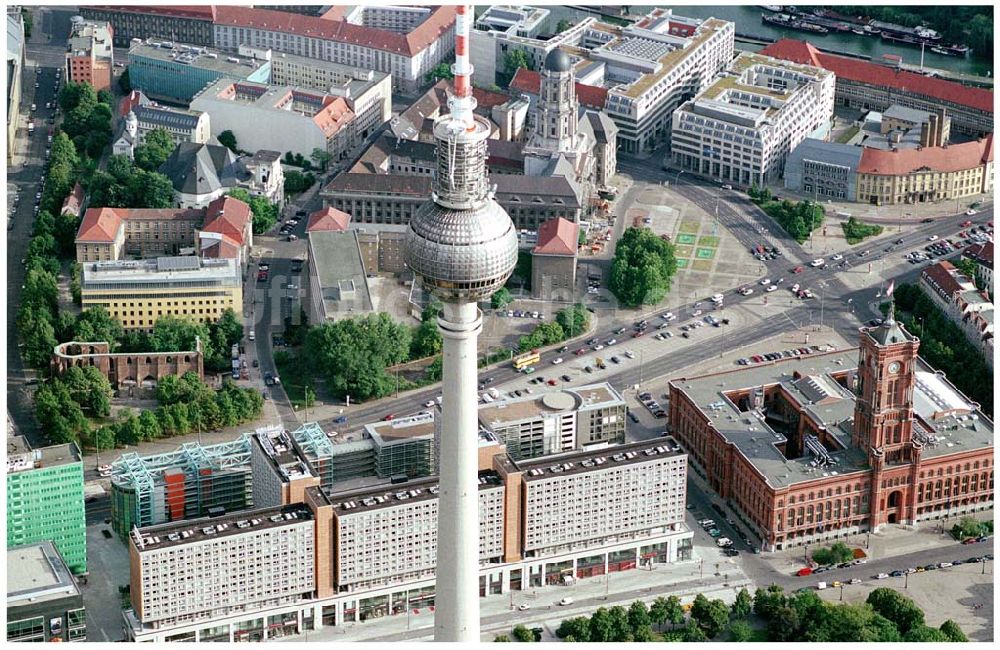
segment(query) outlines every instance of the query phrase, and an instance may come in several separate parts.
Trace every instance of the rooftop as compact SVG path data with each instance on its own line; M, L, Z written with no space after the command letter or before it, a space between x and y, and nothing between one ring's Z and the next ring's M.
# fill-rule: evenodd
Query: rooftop
M545 222L539 227L537 237L537 244L533 250L533 254L569 256L575 256L577 252L579 225L563 218L559 217Z
M993 133L984 138L960 144L893 151L865 148L858 169L859 173L894 176L926 171L947 173L971 169L993 161Z
M841 386L831 375L845 377L857 369L858 348L833 352L810 354L699 377L674 379L670 384L681 390L704 414L725 439L731 442L769 484L777 489L829 476L867 469L866 455L862 450L849 447L856 397ZM922 359L918 359L918 369L914 397L915 422L930 435L938 433L934 439L928 438L924 446L924 457L992 446L992 422ZM786 437L772 428L757 410L743 410L728 397L732 392L779 386L809 414L825 427L829 435L836 440L840 448L826 451L827 463L821 463L812 455L787 460L776 446L786 441Z
M352 217L348 214L330 207L326 207L314 212L309 215L308 223L306 229L307 233L322 231L332 231L339 232L347 230Z
M361 255L356 232L352 231L341 232L328 230L311 232L308 234L310 255L316 266L319 284L318 288L323 300L327 318L346 317L352 313L372 310L372 302L369 294L365 271Z
M312 520L312 513L307 506L300 504L293 504L285 506L248 511L213 517L207 517L146 527L132 530L130 537L138 552L143 553L200 541L212 541L238 535L254 533L273 528L293 525Z
M377 509L436 499L439 492L439 480L436 476L411 481L398 485L381 485L371 486L358 490L336 492L329 495L330 500L334 503L334 512L339 517L367 512ZM487 470L478 472L479 490L497 488L502 485L502 479L495 471Z
M7 608L31 605L36 606L44 602L81 595L80 591L68 568L50 540L36 543L7 549Z
M59 466L80 462L81 458L78 447L73 443L57 445L31 450L26 450L16 455L8 455L7 462L7 469L8 473Z
M579 103L584 106L599 110L603 109L606 105L608 90L601 87L575 83L576 96ZM510 85L510 89L533 95L538 95L540 91L541 78L539 72L527 70L526 68L518 68Z
M518 461L517 465L524 474L525 482L531 482L608 469L647 462L655 458L686 458L685 454L672 439L661 439L654 442L646 441L611 446L598 450L584 450Z
M192 282L199 283L213 280L219 287L236 287L241 285L241 275L235 259L230 258L216 259L206 259L193 256L179 256L140 260L124 260L87 263L83 265L82 285L85 290L95 288L93 285L108 283L120 284L165 282L181 284Z
M791 39L782 39L764 48L759 54L822 67L831 71L839 78L874 86L892 88L933 98L942 101L962 105L992 114L994 103L994 94L988 90L964 86L959 83L943 80L856 59L823 53L807 42Z
M159 38L148 38L144 41L136 42L130 47L128 54L131 62L133 57L165 62L211 71L228 78L245 78L269 64L266 60L256 60L250 57L237 57L229 53L201 46L183 44Z
M434 412L432 411L427 414L395 419L390 421L370 423L365 425L365 431L380 444L390 444L394 442L410 440L421 438L433 438L435 431L435 419Z
M479 422L487 427L541 417L545 415L571 411L604 407L624 403L623 397L609 384L603 383L579 387L562 389L527 395L517 398L502 398L496 401L479 406Z

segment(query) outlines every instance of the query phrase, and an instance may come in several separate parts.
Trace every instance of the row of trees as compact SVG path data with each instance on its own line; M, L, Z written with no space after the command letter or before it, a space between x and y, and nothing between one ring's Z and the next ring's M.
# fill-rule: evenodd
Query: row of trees
M919 286L912 284L902 284L896 288L893 297L897 308L903 311L905 327L920 338L920 355L933 366L945 372L951 382L961 391L980 404L984 412L992 416L993 410L993 376L980 351L969 342L964 333L923 291ZM885 302L883 310L888 308Z
M284 173L284 190L286 195L290 195L304 192L314 185L316 181L315 175L310 172L303 173L293 170Z
M811 233L822 225L824 213L822 206L817 203L810 201L793 202L786 199L779 202L774 200L768 188L759 188L755 183L748 191L749 198L772 217L797 241L801 243L808 239Z
M992 520L980 521L971 517L963 517L960 521L953 526L950 532L956 540L962 540L972 537L978 537L984 535L989 535L993 533L994 524Z
M329 163L332 159L332 155L320 148L314 148L307 160L301 153L286 152L282 162L285 164L299 167L308 172L313 169L317 169L325 172Z
M866 238L880 235L884 230L881 225L865 223L852 216L847 221L841 224L847 243L852 245L859 243Z
M773 585L765 589L757 589L754 599L754 612L766 622L768 641L842 642L880 642L967 641L965 635L952 620L945 621L938 630L925 625L923 612L908 598L889 588L877 588L870 593L865 603L856 605L825 603L815 591L803 590L787 596L779 586Z
M537 348L555 344L582 334L589 328L589 313L583 304L578 303L570 307L559 311L554 321L540 324L528 335L519 338L519 350L523 352Z
M41 386L35 395L36 416L39 424L50 440L56 443L83 442L88 439L90 432L90 422L84 412L95 418L104 418L110 415L111 398L112 390L107 378L95 367L71 367L61 378L57 378Z
M622 306L633 308L643 304L656 304L665 296L671 285L671 280L677 269L677 264L673 244L659 237L648 229L629 227L617 243L610 277L609 288Z

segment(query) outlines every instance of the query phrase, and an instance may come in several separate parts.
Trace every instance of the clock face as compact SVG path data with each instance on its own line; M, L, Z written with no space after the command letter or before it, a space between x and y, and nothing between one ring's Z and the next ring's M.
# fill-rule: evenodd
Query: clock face
M893 361L888 366L888 372L892 374L896 374L900 371L901 367L901 363Z

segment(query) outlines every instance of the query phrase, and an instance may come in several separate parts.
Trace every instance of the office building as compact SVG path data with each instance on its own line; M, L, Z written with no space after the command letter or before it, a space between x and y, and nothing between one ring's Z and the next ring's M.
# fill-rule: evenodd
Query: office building
M533 70L541 70L548 55L562 45L577 45L588 28L597 22L594 17L587 17L561 32L556 32L557 20L548 9L529 6L492 5L480 14L471 35L471 61L480 83L487 85L497 83L497 76L511 71L504 70L505 55L517 51L524 52Z
M110 89L113 78L114 61L112 41L113 29L109 23L98 21L90 22L81 20L74 17L71 21L65 61L66 81L74 83L88 83L97 91Z
M411 478L430 476L437 473L437 458L435 454L435 442L436 420L434 411L428 411L418 415L365 425L365 435L373 441L375 447L376 473L383 478L404 475Z
M308 267L309 279L309 322L317 325L332 320L357 316L374 309L356 231L351 230L340 232L329 230L308 233L309 245Z
M580 51L574 55L597 63L603 84L608 88L605 111L618 127L618 145L625 154L648 151L670 140L671 115L684 101L706 89L733 58L735 24L714 18L700 20L677 16L668 9L656 8L638 21L624 28L613 27L597 23L585 29Z
M627 408L623 398L610 384L604 383L547 392L537 396L530 395L513 399L502 398L498 401L479 405L479 426L493 433L513 460L531 459L590 447L594 445L604 446L624 443L625 437L625 425Z
M148 209L106 208L87 209L76 236L77 263L123 260L127 256L148 257L179 254L183 249L194 248L204 257L233 257L241 265L246 263L252 243L252 215L246 203L228 196L221 196L202 208ZM176 151L171 160L179 165L181 158ZM178 148L206 146L212 145L192 145L188 144ZM203 172L207 168L203 166L195 170Z
M963 134L976 137L983 136L993 131L994 96L990 90L968 86L959 83L931 77L901 69L899 59L868 61L821 52L808 42L782 38L759 52L763 55L826 69L836 74L836 104L865 111L871 110L882 111L893 105L899 105L924 111L935 112L943 107L951 117L951 129Z
M894 526L972 513L993 508L993 423L974 402L961 394L944 376L916 355L920 342L895 321L891 308L885 323L859 331L860 348L801 356L745 369L674 380L670 383L669 420L671 430L686 449L692 468L766 551L805 546Z
M174 41L150 36L157 32L147 32L130 43L128 58L129 81L132 88L141 91L151 99L186 105L203 89L223 78L251 82L268 83L271 73L270 61L251 57L239 57L223 51L208 48L194 41ZM216 133L226 130L214 126Z
M86 642L86 613L79 588L72 574L51 541L42 541L37 543L7 548L7 583L6 618L7 624L6 641L11 642Z
M439 483L435 476L393 485L386 481L334 493L316 485L314 468L297 466L293 454L307 437L302 429L272 445L274 460L260 459L279 483L268 487L274 498L290 500L268 508L134 530L129 539L133 608L126 613L127 634L133 640L261 640L333 626L343 626L387 615L403 615L411 608L438 607L435 583ZM480 513L477 540L479 596L531 590L540 586L690 559L692 534L684 525L687 458L671 439L571 452L555 458L513 461L490 436L478 442L477 500ZM190 577L186 594L162 578L173 570ZM279 472L280 467L298 468L292 473Z
M416 26L409 18L404 22L411 27L401 31L392 31L381 17L396 7L368 7L348 19L344 14L346 7L335 7L321 18L247 7L217 6L214 39L216 47L235 50L241 45L257 48L269 48L275 51L388 73L392 76L393 87L411 93L424 84L424 76L438 64L447 60L454 50L455 6L441 6L416 10L421 20Z
M350 214L354 223L360 228L364 224L406 224L431 190L432 180L429 176L417 176L401 174L341 173L319 192L326 205ZM536 230L543 222L559 216L577 224L583 212L573 181L565 176L535 177L512 174L499 174L490 177L497 188L496 199L509 213L518 229Z
M750 53L741 53L729 66L726 73L716 79L693 99L680 106L674 114L671 135L671 161L675 167L731 184L764 186L776 181L783 175L787 154L807 137L822 137L832 125L835 81L833 74L821 68L799 65Z
M82 457L75 443L50 446L33 450L24 443L8 453L6 493L7 519L7 548L45 541L51 541L73 574L85 574L87 570L87 558L84 510Z
M532 277L531 284L533 297L561 301L574 301L576 286L577 253L579 241L579 225L562 218L557 218L544 223L538 228L536 244L532 251Z
M111 491L111 515L113 528L122 540L126 540L133 529L204 517L222 510L226 512L242 511L253 507L250 438L252 434L247 433L230 442L205 446L192 442L183 444L171 452L141 457L136 452L126 452L112 464Z
M227 308L241 314L243 308L242 291L242 271L238 259L230 258L215 259L189 256L185 257L159 257L155 259L129 261L89 262L83 265L81 288L83 310L100 305L127 330L136 329L151 331L159 317L170 316L196 323L212 323L217 321Z
M299 154L308 159L316 148L332 155L335 161L341 159L355 145L357 137L355 115L344 98L312 90L239 81L224 78L208 86L191 100L191 109L207 112L211 116L213 127L219 132L230 130L243 150L257 151L262 149ZM259 128L263 124L268 124L270 128Z
M896 132L913 133L919 134L918 146L925 147L938 147L949 143L950 135L951 119L944 107L934 111L921 110L899 105L892 105L881 113L882 117L880 132L884 134L891 134Z
M360 140L366 138L373 132L392 117L392 79L389 73L343 65L318 59L281 52L268 54L271 58L271 84L320 91L328 95L344 98L355 117L355 129ZM242 45L241 53L252 50Z
M852 202L857 200L857 174L863 152L863 147L811 138L807 138L793 148L786 160L784 175L784 187L810 196L816 201L833 199Z
M149 6L143 5L119 6L90 6L80 5L79 10L81 15L88 20L100 20L110 22L114 28L113 39L114 47L129 47L133 40L138 39L154 38L210 47L213 43L213 24L216 8L211 5L200 6L166 5Z
M884 150L865 148L858 167L858 202L880 205L945 201L970 197L982 194L990 196L993 190L994 162L993 133L984 138L960 144L912 149Z

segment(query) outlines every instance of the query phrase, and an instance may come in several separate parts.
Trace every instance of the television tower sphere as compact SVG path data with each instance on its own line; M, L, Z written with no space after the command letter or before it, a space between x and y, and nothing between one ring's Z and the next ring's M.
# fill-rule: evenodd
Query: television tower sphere
M438 142L438 167L436 171L432 201L424 204L410 220L405 249L407 265L440 300L447 302L475 302L486 299L502 287L513 271L517 261L518 243L516 231L508 214L495 200L487 185L486 151L489 126L483 118L475 116L473 126L456 128L457 123L446 116L435 125L435 135Z

